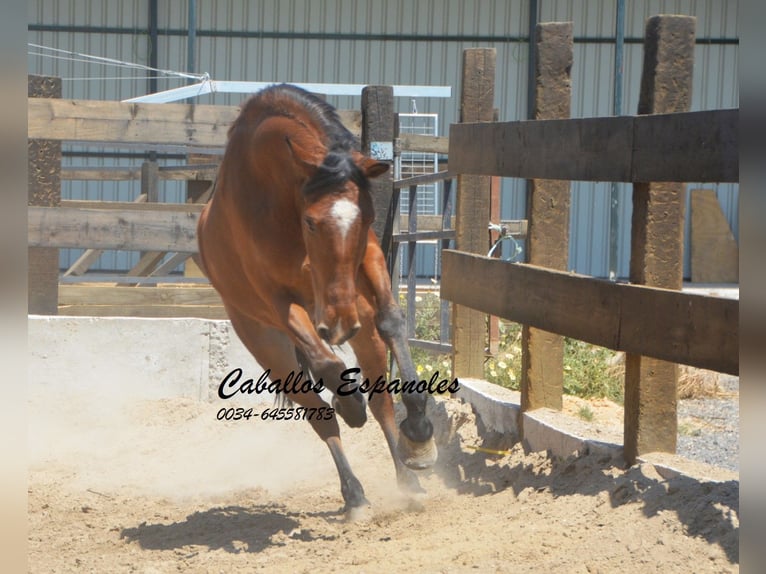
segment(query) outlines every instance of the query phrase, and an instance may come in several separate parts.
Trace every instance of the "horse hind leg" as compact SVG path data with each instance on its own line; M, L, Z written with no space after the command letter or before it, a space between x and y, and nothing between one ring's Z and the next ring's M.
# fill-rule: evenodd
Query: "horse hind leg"
M373 386L379 377L386 378L386 346L375 326L374 321L375 310L367 297L369 293L364 292L358 298L357 307L359 311L361 329L350 342L362 371L362 376L368 378ZM409 495L417 495L425 493L419 482L417 475L405 465L398 454L399 430L396 426L392 396L388 391L375 393L374 386L367 401L370 409L382 430L394 463L399 490Z
M278 377L283 381L290 372L297 373L301 370L307 371L300 363L296 349L286 334L274 328L261 325L239 314L231 309L227 309L235 331L243 343L262 367L270 369L272 377ZM345 455L340 437L340 431L337 420L334 416L327 420L324 416L310 419L309 421L314 431L325 443L330 451L339 476L341 491L344 502L344 511L348 519L356 519L370 504L365 495L363 487L353 472ZM307 409L329 408L327 404L318 393L312 391L286 394L283 396Z

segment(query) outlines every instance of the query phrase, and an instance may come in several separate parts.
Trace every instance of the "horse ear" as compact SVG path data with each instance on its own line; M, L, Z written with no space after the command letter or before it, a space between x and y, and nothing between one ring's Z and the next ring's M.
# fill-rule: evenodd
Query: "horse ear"
M383 174L388 171L390 167L388 163L378 161L365 157L362 161L360 167L368 178L375 178Z
M301 158L300 148L295 147L289 136L285 136L285 141L291 155L295 162L310 179L317 171L319 167L319 164L314 164Z

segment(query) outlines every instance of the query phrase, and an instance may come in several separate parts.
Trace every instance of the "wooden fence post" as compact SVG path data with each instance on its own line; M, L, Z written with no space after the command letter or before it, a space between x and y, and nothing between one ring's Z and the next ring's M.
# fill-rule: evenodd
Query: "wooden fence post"
M371 181L371 190L375 214L373 229L379 239L388 264L388 268L392 269L390 258L393 252L392 245L392 235L397 221L398 201L394 201L393 174L393 149L395 125L393 86L370 85L363 88L361 100L362 114L362 134L361 141L363 153L381 161L391 162L391 168L388 172Z
M197 179L187 181L187 203L206 203L212 193L213 180L205 180ZM221 158L215 156L203 154L188 154L187 161L190 165L197 164L216 163L220 162ZM185 277L205 277L195 258L190 258L185 261L184 274Z
M685 199L685 185L676 183L636 183L633 187L633 207L631 241L630 279L632 283L679 290L683 285L683 234ZM639 455L653 451L675 452L677 441L677 388L678 368L676 364L627 353L625 381L624 453L626 461L632 465ZM695 17L663 15L647 19L644 48L644 58L638 114L686 112L690 109L695 39Z
M528 221L527 244L527 262L556 270L567 270L569 249L570 181L534 179L528 181L527 215ZM573 61L573 27L571 22L550 22L536 25L536 82L534 120L565 119L570 117L571 99L571 69ZM526 411L542 407L560 410L562 406L564 337L525 325L522 329L521 411Z
M486 254L489 248L488 224L490 219L490 176L457 175L456 214L455 226L456 232L456 249L475 254ZM496 53L495 48L473 48L464 50L461 85L460 122L491 122L494 117L494 96ZM484 378L485 347L487 336L487 314L466 307L453 304L453 373L463 377ZM450 157L461 152L450 145Z
M61 142L56 140L36 139L28 139L28 206L59 207L61 200ZM40 247L28 247L28 313L54 315L58 313L58 286L59 252L58 248ZM28 76L28 97L61 98L61 78L43 76Z

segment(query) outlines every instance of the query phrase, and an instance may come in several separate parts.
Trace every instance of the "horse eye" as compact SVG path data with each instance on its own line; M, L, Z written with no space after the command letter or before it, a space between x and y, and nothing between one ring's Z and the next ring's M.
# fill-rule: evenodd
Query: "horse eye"
M312 233L316 231L316 226L315 222L312 218L308 217L304 217L304 221L308 229Z

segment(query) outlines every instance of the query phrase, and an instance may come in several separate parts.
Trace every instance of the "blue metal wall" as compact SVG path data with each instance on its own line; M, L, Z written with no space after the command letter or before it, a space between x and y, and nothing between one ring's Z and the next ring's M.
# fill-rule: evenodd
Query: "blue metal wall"
M528 30L530 6L537 6L537 21L573 21L575 48L572 76L572 117L613 115L616 0L590 0L583 2L552 0L224 0L215 2L197 2L194 72L208 72L213 79L236 80L341 83L452 85L453 99L419 99L417 111L439 113L442 134L447 135L450 123L457 121L462 51L472 46L497 48L497 77L495 103L502 121L527 119ZM149 65L153 48L159 68L187 71L188 2L151 1L99 2L91 0L31 0L29 4L29 42ZM662 12L697 16L697 41L692 110L739 107L737 1L697 0L626 0L623 95L623 114L636 113L642 62L642 38L645 18ZM577 272L603 277L609 273L610 184L572 183L573 200L569 267ZM30 47L29 73L64 76L63 97L117 100L148 93L147 73L34 55L38 51ZM628 276L631 205L631 186L619 185L617 275ZM138 193L136 185L66 183L63 196L105 199L132 198ZM525 181L503 180L502 219L521 219L526 212ZM735 236L739 234L738 185L705 185L715 189ZM99 263L103 269L127 268L133 255L110 254ZM243 96L217 94L200 97L199 103L238 104ZM141 159L101 158L87 161L88 165L136 165ZM332 97L329 101L340 108L359 108L359 97ZM158 34L154 43L150 42L150 6L156 5ZM184 85L185 80L163 78L156 81L159 90ZM183 197L183 186L166 182L166 198ZM67 266L78 254L62 249L62 266ZM402 97L398 111L410 111L410 101ZM83 158L66 157L68 165L84 165ZM161 162L181 161L170 157ZM689 276L688 257L684 269Z

